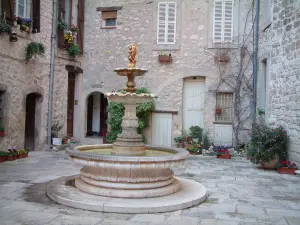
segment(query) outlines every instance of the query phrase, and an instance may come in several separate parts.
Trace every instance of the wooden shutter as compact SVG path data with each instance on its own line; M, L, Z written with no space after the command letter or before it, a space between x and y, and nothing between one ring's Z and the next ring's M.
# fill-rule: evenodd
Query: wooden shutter
M62 21L64 21L65 9L65 0L59 0L59 4L58 19ZM64 48L64 31L63 31L59 29L58 28L57 33L58 47L60 48Z
M157 37L157 44L173 44L175 43L176 25L176 3L174 2L162 2L158 4L158 16Z
M32 32L35 33L39 33L40 31L40 0L32 0L32 11L33 19L32 17L33 21L33 28Z
M14 0L1 0L1 4L2 8L1 17L3 14L5 10L6 13L6 22L11 25L13 24L14 16Z
M81 50L81 53L83 53L84 32L84 12L85 0L78 0L78 25L79 31L77 39L78 44Z
M113 19L117 18L117 11L102 11L102 19Z
M216 43L226 42L230 42L232 41L233 31L233 0L215 0L214 5L213 27L213 42Z

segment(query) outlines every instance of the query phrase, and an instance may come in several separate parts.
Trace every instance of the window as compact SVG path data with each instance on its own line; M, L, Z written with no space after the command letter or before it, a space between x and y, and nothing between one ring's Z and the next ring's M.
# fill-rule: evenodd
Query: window
M20 17L22 18L26 18L26 7L27 1L25 0L14 0L14 13L15 15Z
M157 44L175 44L176 24L176 3L174 2L161 2L159 3L158 4L158 14L157 35Z
M233 93L217 93L216 98L216 110L217 112L217 109L221 109L219 113L216 112L215 120L215 121L224 122L232 122L233 106Z
M213 25L213 42L216 43L231 43L233 38L233 0L215 0L214 4Z
M116 27L117 11L102 11L102 27L107 28L114 28Z
M271 0L265 0L263 1L262 2L262 6L261 4L262 10L261 8L262 12L262 15L261 13L262 19L262 26L263 30L264 30L269 27L270 23L271 25L272 15L272 9Z
M267 67L267 59L264 59L261 64L262 68L261 74L260 85L260 91L259 102L260 108L264 109L265 111L266 107L266 92L267 88L266 87Z

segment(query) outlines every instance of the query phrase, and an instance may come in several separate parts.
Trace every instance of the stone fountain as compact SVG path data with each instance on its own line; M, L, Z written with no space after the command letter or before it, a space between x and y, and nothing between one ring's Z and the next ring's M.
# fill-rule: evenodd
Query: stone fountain
M127 76L128 80L124 91L108 93L106 95L109 101L124 103L125 111L122 123L122 133L118 135L117 139L113 144L93 145L86 145L78 146L71 150L67 150L70 160L83 166L79 175L69 177L65 177L52 181L47 188L47 195L53 200L61 204L72 207L96 211L127 213L151 213L172 211L190 207L198 204L206 199L206 189L202 184L186 179L174 177L174 174L170 167L182 165L189 154L186 150L156 146L145 145L142 141L141 134L137 133L138 121L136 114L136 104L153 101L156 96L152 94L135 94L135 77L144 75L148 70L140 68L136 68L136 44L129 45L129 63L128 68L120 68L114 70L119 76Z

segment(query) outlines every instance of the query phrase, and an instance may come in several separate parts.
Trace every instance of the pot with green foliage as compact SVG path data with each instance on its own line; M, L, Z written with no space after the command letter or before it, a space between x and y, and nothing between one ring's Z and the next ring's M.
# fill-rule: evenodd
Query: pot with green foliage
M194 142L202 143L200 142L202 141L203 129L201 127L197 126L191 126L190 129L190 135Z
M184 148L184 144L183 139L180 135L179 137L174 138L174 140L177 144L177 147L180 148Z
M10 34L11 30L11 28L8 24L1 22L0 23L0 35L2 34L6 34L4 33L9 34Z
M61 145L62 143L62 138L58 138L59 132L63 127L65 125L61 125L58 121L54 121L54 122L51 128L52 138L52 144L55 145Z
M268 126L264 124L257 124L253 126L250 144L248 149L248 153L250 157L252 163L259 164L262 168L269 169L276 169L279 160L286 160L288 156L287 148L288 140L288 136L286 130L281 126L274 128Z
M28 62L33 56L38 55L43 55L45 52L45 48L43 44L42 43L32 42L28 44L25 49L26 58L26 62Z
M4 137L5 135L5 131L4 127L0 125L0 137Z
M73 43L71 44L70 44L68 48L68 52L70 57L77 57L75 56L80 55L81 52L79 46L77 44Z

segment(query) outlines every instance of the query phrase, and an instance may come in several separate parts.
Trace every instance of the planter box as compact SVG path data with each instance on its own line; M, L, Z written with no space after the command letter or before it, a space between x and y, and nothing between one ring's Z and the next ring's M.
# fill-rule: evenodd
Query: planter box
M6 156L0 156L0 163L6 161Z
M227 159L231 159L231 155L227 154L222 154L224 155L217 155L217 158Z
M5 132L4 131L0 131L0 137L4 137L5 136Z
M171 62L172 61L172 57L171 56L167 56L159 55L159 61L162 62Z
M285 174L297 174L295 173L296 169L296 168L281 167L277 169L278 173Z
M9 161L11 161L16 160L16 156L7 156L6 160Z
M230 60L229 56L223 55L219 56L215 56L214 60L215 60L216 63L226 63Z

